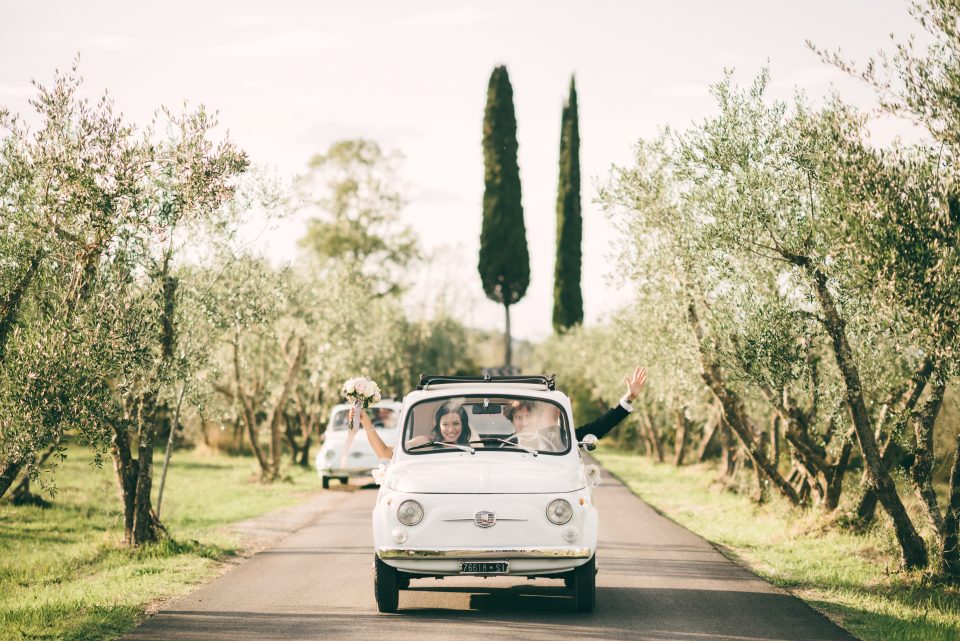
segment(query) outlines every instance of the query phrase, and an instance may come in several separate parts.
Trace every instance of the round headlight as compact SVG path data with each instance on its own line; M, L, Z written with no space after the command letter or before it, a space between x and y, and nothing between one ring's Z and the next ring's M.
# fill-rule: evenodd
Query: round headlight
M418 502L411 500L406 500L401 503L397 510L397 517L399 521L405 525L410 526L416 525L422 520L424 512L422 507Z
M563 499L555 499L548 504L546 514L547 518L553 523L558 525L562 525L568 522L573 517L573 510L569 502Z

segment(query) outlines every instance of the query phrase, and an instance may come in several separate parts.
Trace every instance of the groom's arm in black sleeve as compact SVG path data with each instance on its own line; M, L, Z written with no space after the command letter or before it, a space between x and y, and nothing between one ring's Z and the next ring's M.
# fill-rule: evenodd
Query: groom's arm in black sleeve
M609 410L599 418L576 429L575 434L578 441L582 440L587 434L594 434L597 438L601 438L619 424L633 410L624 398L621 402Z

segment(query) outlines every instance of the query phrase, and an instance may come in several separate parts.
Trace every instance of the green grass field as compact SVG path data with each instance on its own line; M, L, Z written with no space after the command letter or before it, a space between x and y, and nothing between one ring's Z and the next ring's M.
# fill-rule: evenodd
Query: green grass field
M222 526L295 503L320 485L314 472L287 466L288 479L271 485L257 483L255 459L185 451L173 453L160 515L171 536L159 544L133 552L122 546L121 507L109 458L100 470L92 465L92 453L74 447L56 473L58 491L50 508L18 507L0 503L0 640L63 640L114 639L143 621L149 604L184 593L217 573L239 550L240 540L222 531Z
M719 546L727 554L771 582L786 589L834 619L864 641L955 641L960 638L960 588L932 584L922 575L897 572L898 559L895 539L884 522L865 534L857 536L829 523L817 510L795 511L776 498L759 507L749 497L719 488L715 468L705 465L677 467L655 463L636 455L602 451L595 454L604 467L624 481L632 491L668 517Z

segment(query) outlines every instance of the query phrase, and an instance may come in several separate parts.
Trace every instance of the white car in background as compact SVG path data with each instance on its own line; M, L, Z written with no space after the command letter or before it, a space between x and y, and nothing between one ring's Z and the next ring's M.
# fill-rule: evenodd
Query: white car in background
M328 488L331 479L338 479L341 484L346 484L350 477L369 476L382 462L373 451L362 428L358 432L349 452L345 465L341 465L342 454L349 430L347 417L351 404L338 404L333 409L327 426L322 438L322 445L316 456L316 466L324 489ZM380 436L388 445L393 445L397 437L397 428L401 406L398 402L391 400L384 400L365 409Z
M598 518L593 489L599 482L599 467L586 464L580 448L594 449L597 437L590 435L579 445L575 440L570 400L555 388L553 377L483 377L422 377L419 388L405 397L400 418L401 432L391 461L378 480L381 486L373 513L375 596L380 612L397 611L400 590L410 587L410 580L423 578L508 576L522 579L540 577L561 579L571 592L576 610L587 613L594 609ZM438 440L433 427L443 421L467 422L468 441Z

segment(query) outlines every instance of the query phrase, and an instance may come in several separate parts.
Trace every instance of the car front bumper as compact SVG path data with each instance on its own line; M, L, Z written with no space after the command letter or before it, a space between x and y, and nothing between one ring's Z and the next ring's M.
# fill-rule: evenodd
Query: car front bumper
M588 559L594 554L590 547L577 547L555 546L553 547L492 549L419 549L384 547L377 548L377 555L382 559L442 559L465 560L492 559L504 560L523 559Z
M423 549L395 547L378 547L376 551L378 557L401 572L414 575L442 577L476 573L462 573L462 563L480 561L505 561L508 571L490 576L512 576L527 577L563 574L587 562L594 554L593 548L582 546L556 546L558 547L490 548L463 548Z
M335 467L321 468L317 471L321 477L329 477L333 478L342 477L371 476L372 472L378 466L365 467L355 467L345 468Z

